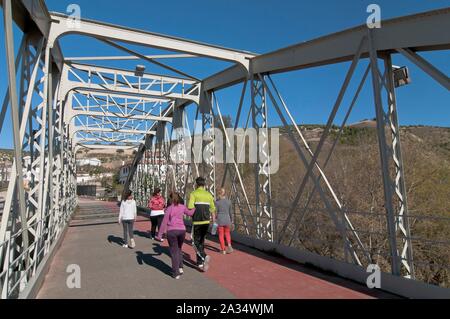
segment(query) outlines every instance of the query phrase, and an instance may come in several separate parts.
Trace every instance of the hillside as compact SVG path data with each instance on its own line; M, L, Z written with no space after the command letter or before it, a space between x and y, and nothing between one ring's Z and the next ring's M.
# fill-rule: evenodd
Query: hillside
M450 128L422 127L401 127L401 137L410 220L417 277L423 281L450 287L450 274L449 270L450 252L449 238L450 232ZM326 167L324 165L335 136L337 128L330 134L319 157L319 162L342 205L363 243L371 253L373 263L377 263L386 271L390 271L388 264L389 248L386 236L386 217L384 213L384 196L376 131L370 122L346 127ZM341 237L316 190L312 196L303 218L299 219L313 189L313 185L310 179L305 187L307 196L303 195L294 209L293 217L282 240L283 243L342 260L346 260ZM281 128L280 149L281 158L279 171L271 176L273 213L278 221L277 230L281 229L285 220L292 210L291 204L295 198L306 171L305 167L288 137L286 128ZM323 125L310 125L301 128L312 149L315 149L323 131ZM244 165L242 171L247 192L253 205L256 201L254 197L254 171L250 165ZM333 201L323 181L321 183L327 198L334 208ZM220 181L223 168L216 173ZM350 236L350 241L356 246L355 237ZM336 217L342 220L343 215Z

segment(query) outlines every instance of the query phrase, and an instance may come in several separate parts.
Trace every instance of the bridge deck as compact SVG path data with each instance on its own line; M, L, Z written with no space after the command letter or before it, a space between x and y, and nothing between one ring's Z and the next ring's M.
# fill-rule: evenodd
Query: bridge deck
M73 220L59 250L54 257L50 270L39 293L37 298L218 298L383 298L392 296L379 291L371 290L364 286L313 270L286 259L268 255L242 245L234 244L235 252L230 255L221 255L218 251L219 246L214 238L208 240L207 247L212 258L210 270L206 273L199 272L191 264L195 257L188 234L184 247L185 255L185 273L180 280L174 280L170 275L170 260L167 241L161 244L148 238L150 222L141 216L136 223L135 232L136 248L132 250L121 247L120 242L122 232L120 226L112 220ZM81 269L81 289L69 289L66 284L68 274L66 270L69 264L78 264ZM117 212L117 206L113 203L104 203L80 198L80 210L104 211L109 210Z

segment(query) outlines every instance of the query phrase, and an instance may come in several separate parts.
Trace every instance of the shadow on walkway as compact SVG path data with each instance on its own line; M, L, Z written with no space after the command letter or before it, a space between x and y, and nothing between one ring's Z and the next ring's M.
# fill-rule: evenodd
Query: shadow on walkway
M157 253L153 254L149 253L145 253L141 251L137 251L136 254L136 259L139 265L143 265L144 263L150 266L160 270L163 273L169 276L172 276L172 271L171 267L162 261L157 258L155 258L155 256L159 256L163 253Z
M145 238L150 239L151 237L149 232L145 231L134 230L134 235Z
M122 246L124 243L123 238L117 236L111 235L109 235L107 239L109 243L114 243L120 246Z
M145 253L141 251L136 251L136 257L138 264L143 265L144 263L150 266L154 267L158 269L162 272L172 277L172 270L171 265L168 265L162 261L155 257L165 255L170 256L170 252L168 247L164 247L157 243L153 243L153 249L154 253ZM195 262L191 259L190 255L183 251L183 264L188 267L194 269L198 270Z

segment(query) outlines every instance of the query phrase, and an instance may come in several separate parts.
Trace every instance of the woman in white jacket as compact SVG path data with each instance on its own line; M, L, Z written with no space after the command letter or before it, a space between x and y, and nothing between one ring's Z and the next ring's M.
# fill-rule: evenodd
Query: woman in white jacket
M123 226L124 238L123 237L124 242L123 247L128 248L126 247L135 248L135 243L134 239L133 232L134 223L136 219L137 213L136 203L132 196L132 192L128 191L125 195L120 207L119 222Z

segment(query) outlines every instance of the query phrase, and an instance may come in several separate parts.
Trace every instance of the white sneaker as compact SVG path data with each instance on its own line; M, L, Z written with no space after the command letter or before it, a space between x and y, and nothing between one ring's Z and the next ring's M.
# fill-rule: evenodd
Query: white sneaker
M173 278L177 280L180 279L180 275L177 276Z
M180 274L184 274L184 272L183 268L179 268L179 272Z
M127 244L123 244L122 247L127 248L128 248L128 245Z
M209 269L209 265L211 258L208 254L205 258L203 270L205 272Z
M131 239L131 243L130 248L135 248L136 245L134 239Z

